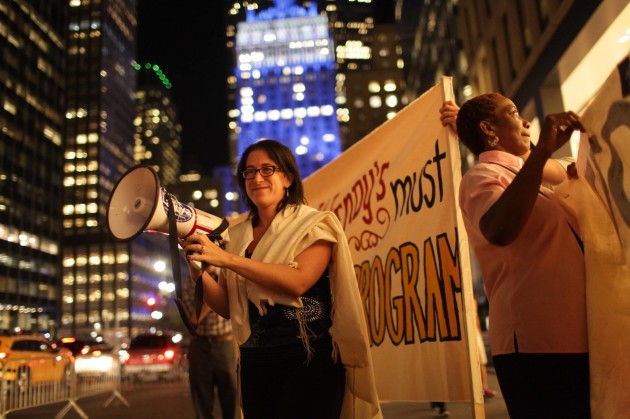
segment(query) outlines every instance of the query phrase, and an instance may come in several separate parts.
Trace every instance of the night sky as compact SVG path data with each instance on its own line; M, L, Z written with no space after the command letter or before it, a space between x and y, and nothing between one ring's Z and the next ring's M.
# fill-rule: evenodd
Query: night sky
M183 150L182 167L183 171L194 170L210 175L213 166L225 164L229 161L227 145L226 62L228 55L225 46L223 13L219 2L225 0L138 0L138 59L140 63L152 62L159 65L173 85L171 92L174 97L183 129ZM376 0L376 21L393 21L393 0Z
M225 65L228 56L225 47L223 16L216 0L193 1L187 0L138 0L138 58L140 63L151 62L159 65L173 85L171 92L174 97L183 129L183 147L182 170L194 170L210 175L211 167L228 163L227 136L226 82Z

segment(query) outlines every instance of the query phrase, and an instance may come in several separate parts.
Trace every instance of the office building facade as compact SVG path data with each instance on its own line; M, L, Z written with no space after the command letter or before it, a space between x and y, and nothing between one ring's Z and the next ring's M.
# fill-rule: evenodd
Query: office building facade
M133 153L136 78L135 61L136 27L136 0L70 0L68 4L69 16L67 39L66 118L63 191L63 250L62 257L63 275L61 327L64 334L76 335L101 334L112 343L127 339L138 330L148 326L151 320L145 309L145 295L157 286L151 255L131 247L143 248L142 239L131 242L115 242L108 233L106 218L107 206L112 191L118 179L135 164Z
M274 138L284 143L294 152L301 172L304 177L331 161L340 154L341 150L335 102L335 78L333 44L329 34L327 16L318 15L315 3L306 9L288 2L277 2L277 6L257 12L251 10L246 13L246 22L240 22L237 26L235 50L236 55L237 107L239 114L238 155L261 138Z
M516 1L511 4L503 2L484 3L468 0L461 0L459 4L460 34L467 64L467 92L471 95L492 91L500 92L513 100L524 117L532 121L532 137L536 138L545 115L568 110L580 112L618 63L630 53L629 21L630 17L630 4L624 1L608 0L592 0ZM577 141L572 141L556 154L562 156L575 156L577 152Z
M57 0L42 2L14 0L0 4L0 109L0 329L4 332L31 331L55 331L60 309L61 249L61 223L63 160L63 131L65 112L64 94L65 80L65 34L67 23L66 2Z

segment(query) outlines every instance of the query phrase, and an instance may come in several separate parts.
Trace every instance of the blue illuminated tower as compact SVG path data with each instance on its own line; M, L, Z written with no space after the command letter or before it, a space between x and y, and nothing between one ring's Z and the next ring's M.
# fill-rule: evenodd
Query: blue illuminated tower
M327 16L317 14L316 4L312 3L307 9L296 5L294 0L275 0L275 7L258 12L248 10L245 22L240 22L237 27L235 50L236 54L237 104L240 113L239 119L238 153L239 157L246 147L262 138L274 138L286 144L296 155L302 176L307 176L332 160L341 153L341 147L335 101L335 62L333 41L329 33Z

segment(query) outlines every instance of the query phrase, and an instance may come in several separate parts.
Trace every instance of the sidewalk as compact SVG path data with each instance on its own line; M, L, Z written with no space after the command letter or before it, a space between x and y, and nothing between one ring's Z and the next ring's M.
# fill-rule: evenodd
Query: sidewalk
M129 418L140 419L182 418L195 418L187 383L183 382L174 383L149 383L145 385L123 385L122 395L129 403L128 407L117 399L107 406L103 406L111 395L105 394L79 399L76 404L91 419ZM382 407L384 419L411 419L434 418L437 413L430 408L429 402L382 402ZM508 419L507 411L493 369L489 369L488 376L490 386L498 392L496 396L485 401L485 416L475 419ZM55 417L67 403L60 403L9 413L6 419ZM450 414L448 419L473 419L472 404L467 402L447 402L446 406ZM65 414L65 419L81 419L80 413L72 409Z
M384 419L409 419L432 418L436 418L436 412L431 409L429 402L389 402L383 401L382 406ZM488 367L488 381L491 388L498 392L494 397L485 399L485 419L510 419L501 393L499 387L496 375L493 368ZM446 402L447 409L450 413L449 418L454 419L473 419L473 413L472 403L466 402Z

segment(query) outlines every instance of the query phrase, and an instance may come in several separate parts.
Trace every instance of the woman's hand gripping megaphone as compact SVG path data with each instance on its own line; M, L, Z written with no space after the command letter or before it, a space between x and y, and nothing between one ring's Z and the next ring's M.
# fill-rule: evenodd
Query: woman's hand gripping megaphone
M232 255L223 249L223 242L217 240L209 235L196 232L187 237L179 240L180 244L184 250L187 259L190 264L198 270L205 270L209 266L213 266L221 268L226 266Z

